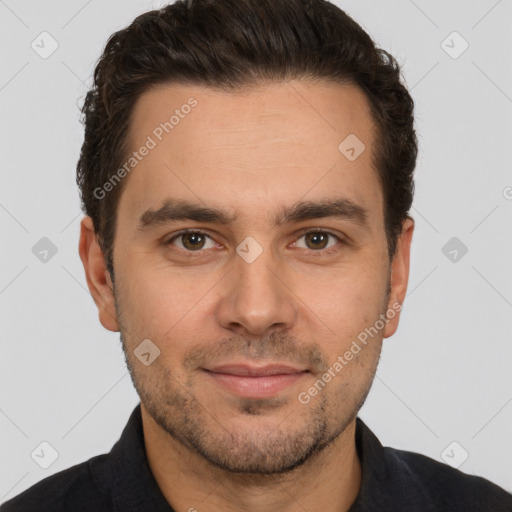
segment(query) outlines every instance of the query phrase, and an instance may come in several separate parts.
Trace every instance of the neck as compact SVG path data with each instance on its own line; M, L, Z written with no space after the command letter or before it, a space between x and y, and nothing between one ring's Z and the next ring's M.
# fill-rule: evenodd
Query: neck
M361 481L361 468L355 445L355 418L331 444L300 466L285 474L262 475L231 473L215 466L192 450L175 440L159 427L142 406L142 416L145 446L149 465L156 481L166 499L175 510L191 511L258 512L278 510L285 512L303 512L307 510L322 510L326 512L347 512L358 494Z

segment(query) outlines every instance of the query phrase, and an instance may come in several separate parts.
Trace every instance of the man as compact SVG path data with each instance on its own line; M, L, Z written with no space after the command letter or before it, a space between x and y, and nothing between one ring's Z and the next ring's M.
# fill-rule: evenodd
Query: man
M487 480L467 475L421 455L383 447L357 415L371 387L384 339L396 332L408 282L410 246L415 222L408 214L412 201L417 145L413 124L413 102L401 81L399 66L346 14L324 0L185 0L143 15L111 37L95 71L95 83L84 104L85 138L78 166L78 179L86 217L82 220L79 251L102 326L121 335L127 364L141 401L111 453L97 457L45 479L1 507L1 511L287 511L512 511L512 496Z

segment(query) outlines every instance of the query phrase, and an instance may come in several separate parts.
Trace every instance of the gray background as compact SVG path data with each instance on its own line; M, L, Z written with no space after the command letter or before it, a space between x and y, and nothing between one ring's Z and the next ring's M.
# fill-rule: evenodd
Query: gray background
M512 316L512 176L510 165L512 102L512 1L351 0L338 3L404 65L404 75L415 99L420 152L416 175L416 195L412 214L416 220L409 289L398 333L386 342L375 383L361 416L386 445L419 452L460 465L466 450L469 456L459 469L486 477L512 492L512 392L510 323ZM47 476L112 448L138 399L124 364L119 336L101 328L77 252L80 212L74 171L83 136L78 113L96 61L109 35L129 23L135 15L164 4L139 0L39 1L0 0L0 42L1 172L0 213L2 249L0 256L0 312L1 328L0 387L0 501L4 501ZM46 60L30 47L33 41L48 52L52 40L38 35L46 30L60 45ZM42 261L37 242L47 236L58 250ZM59 456L46 470L39 465L52 462L52 452L40 442L50 443ZM470 47L459 56L465 42L452 32L457 31ZM453 236L456 245L443 248ZM469 250L463 256L461 243Z

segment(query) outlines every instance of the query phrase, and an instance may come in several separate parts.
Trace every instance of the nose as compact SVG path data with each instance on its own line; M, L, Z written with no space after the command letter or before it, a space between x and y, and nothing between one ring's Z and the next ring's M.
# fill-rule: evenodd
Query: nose
M272 331L285 331L293 325L297 317L297 299L286 280L286 276L283 271L283 266L273 261L271 251L267 249L254 261L249 263L239 256L235 256L234 267L227 275L216 310L217 320L221 326L247 338L254 336L261 337L267 335Z

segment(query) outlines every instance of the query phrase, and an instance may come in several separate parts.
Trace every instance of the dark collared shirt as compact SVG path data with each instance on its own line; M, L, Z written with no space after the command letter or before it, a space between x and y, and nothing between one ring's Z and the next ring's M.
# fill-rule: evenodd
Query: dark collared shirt
M512 495L487 480L466 474L419 454L383 447L378 440L361 419L357 417L356 432L356 445L362 468L362 479L360 491L349 512L435 512L512 512ZM0 512L146 512L173 512L159 488L151 472L146 458L140 407L140 403L132 413L121 437L109 454L100 455L44 479L0 507ZM198 511L206 510L205 504L191 503Z

